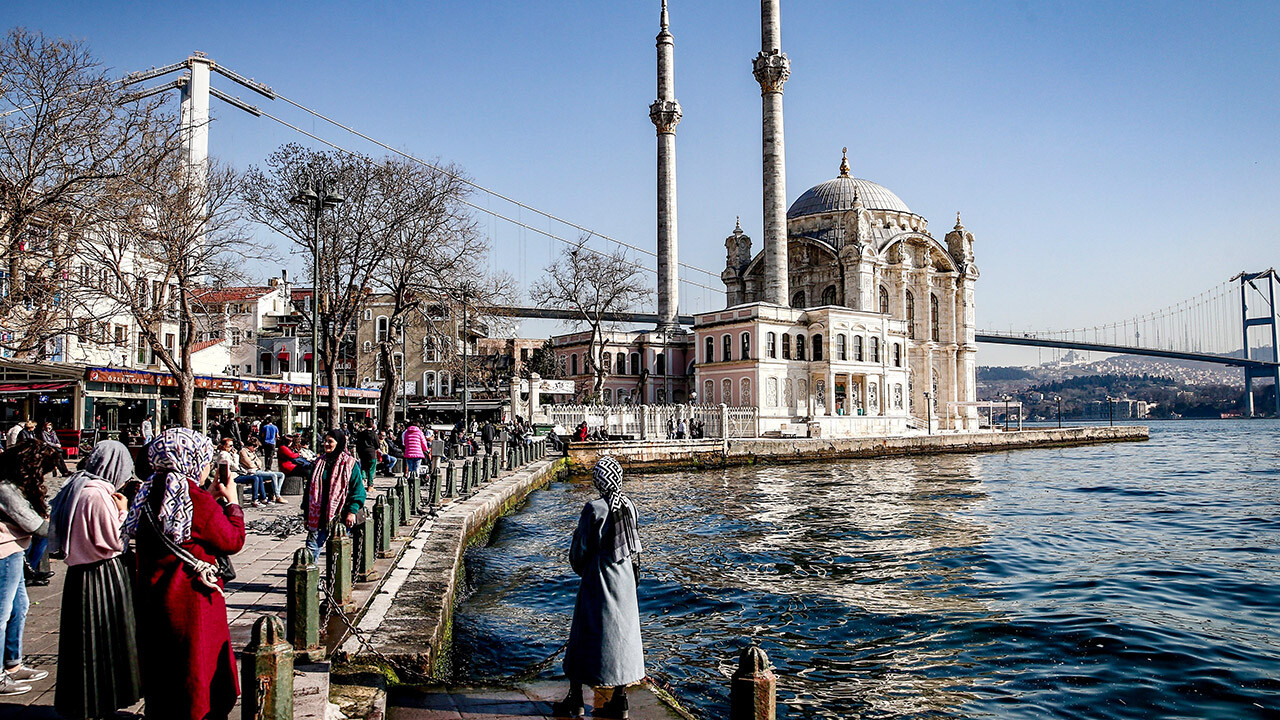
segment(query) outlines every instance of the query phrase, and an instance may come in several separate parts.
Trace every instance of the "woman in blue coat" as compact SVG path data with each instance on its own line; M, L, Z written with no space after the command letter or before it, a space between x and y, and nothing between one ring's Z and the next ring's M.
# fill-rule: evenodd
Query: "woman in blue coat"
M603 718L628 718L628 705L625 686L644 680L645 672L637 598L638 558L641 548L636 507L621 491L623 470L615 459L606 455L593 468L593 482L602 497L584 505L570 550L570 563L581 579L564 664L564 671L571 684L568 697L554 706L558 716L580 717L585 713L582 685L615 688L611 700L593 711L593 716Z

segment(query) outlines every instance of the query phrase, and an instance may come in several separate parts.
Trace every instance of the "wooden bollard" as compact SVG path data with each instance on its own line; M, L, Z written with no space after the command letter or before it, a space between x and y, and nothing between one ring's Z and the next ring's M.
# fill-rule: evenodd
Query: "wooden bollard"
M353 567L352 563L353 543L344 524L338 523L331 532L327 545L327 556L326 570L332 602L336 604L339 611L345 610L352 605L353 589Z
M299 656L307 656L320 651L319 636L319 570L312 561L310 551L304 548L296 551L293 562L287 571L287 592L286 596L287 638Z
M356 553L358 561L355 572L356 579L360 582L368 582L376 578L375 563L377 556L375 523L370 510L364 522L357 526L356 539L360 547L360 552Z
M752 644L742 651L739 658L739 666L732 676L730 720L774 720L776 716L776 679L765 651L757 645Z
M294 707L293 684L294 650L285 637L285 630L277 617L263 614L254 624L249 644L245 646L241 656L242 720L292 720Z

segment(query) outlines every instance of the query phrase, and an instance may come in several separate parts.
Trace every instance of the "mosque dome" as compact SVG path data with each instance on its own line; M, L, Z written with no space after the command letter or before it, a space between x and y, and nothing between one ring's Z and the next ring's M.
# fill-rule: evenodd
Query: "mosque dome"
M786 218L791 219L809 215L847 211L853 208L855 191L866 209L911 213L907 205L891 190L871 181L850 176L847 155L842 160L839 177L819 184L804 192L788 209Z

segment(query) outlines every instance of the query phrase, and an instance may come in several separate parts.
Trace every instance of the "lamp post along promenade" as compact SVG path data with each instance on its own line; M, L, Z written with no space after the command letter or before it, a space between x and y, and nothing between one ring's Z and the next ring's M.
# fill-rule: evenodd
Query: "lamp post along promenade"
M319 349L320 272L321 218L325 209L335 207L345 201L343 197L328 191L328 182L324 180L314 182L311 188L302 190L291 199L291 203L308 207L312 214L313 226L311 315L311 352L312 356L311 373L310 406L311 436L310 445L313 452L318 452L318 365L320 357ZM331 392L335 392L336 388L331 388Z

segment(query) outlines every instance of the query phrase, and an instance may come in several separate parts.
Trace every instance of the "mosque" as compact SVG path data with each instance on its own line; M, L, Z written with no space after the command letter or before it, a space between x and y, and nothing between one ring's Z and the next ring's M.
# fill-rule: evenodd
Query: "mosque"
M902 434L916 430L977 430L974 286L979 274L974 259L974 237L958 218L941 243L929 232L928 222L886 187L851 174L846 151L836 177L809 188L787 207L782 95L791 65L781 49L779 0L761 0L762 47L752 66L762 94L763 242L758 252L739 224L726 239L726 309L696 314L691 334L677 327L678 292L675 187L675 130L682 113L673 88L673 41L663 0L658 39L658 98L649 109L658 134L658 328L635 334L611 333L606 355L616 352L646 366L662 361L666 391L625 376L605 385L612 397L637 402L682 401L686 396L700 404L756 407L762 432L837 437ZM583 350L580 335L554 339L561 361ZM678 375L673 393L671 374Z

